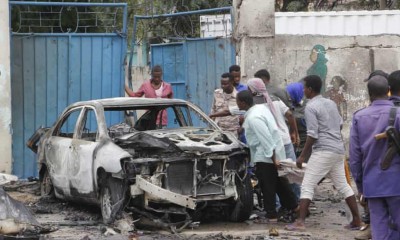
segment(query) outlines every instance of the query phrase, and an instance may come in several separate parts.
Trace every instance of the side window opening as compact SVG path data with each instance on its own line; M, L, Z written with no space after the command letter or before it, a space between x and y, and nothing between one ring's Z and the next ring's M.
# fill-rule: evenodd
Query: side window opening
M58 126L58 128L54 133L53 135L56 136L64 137L69 138L73 138L74 133L77 122L78 119L81 112L81 108L77 109L70 112L68 114L63 120L60 126Z
M82 130L79 138L83 140L90 141L96 141L98 137L98 125L96 117L96 114L94 110L88 108L85 113L85 115L82 120Z

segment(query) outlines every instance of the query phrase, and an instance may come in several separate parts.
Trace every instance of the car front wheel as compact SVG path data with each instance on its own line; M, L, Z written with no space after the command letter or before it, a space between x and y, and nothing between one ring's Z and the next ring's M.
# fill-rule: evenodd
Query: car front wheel
M238 198L232 205L230 214L229 215L229 220L235 222L242 222L248 219L249 218L253 208L253 191L249 175L248 174L242 182L237 176L235 180L235 181Z
M100 205L103 221L105 224L109 224L114 221L116 216L122 209L124 205L125 201L125 195L124 188L122 180L112 178L108 178L102 186L100 192Z

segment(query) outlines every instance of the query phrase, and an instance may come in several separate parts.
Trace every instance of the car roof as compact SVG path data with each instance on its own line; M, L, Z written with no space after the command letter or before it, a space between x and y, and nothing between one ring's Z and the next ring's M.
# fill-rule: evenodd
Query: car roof
M118 97L114 98L109 98L84 101L74 103L73 106L92 105L97 105L99 104L106 108L109 107L134 106L144 106L159 105L182 104L188 104L188 102L184 100L180 99L176 99L156 98L147 98L127 97Z

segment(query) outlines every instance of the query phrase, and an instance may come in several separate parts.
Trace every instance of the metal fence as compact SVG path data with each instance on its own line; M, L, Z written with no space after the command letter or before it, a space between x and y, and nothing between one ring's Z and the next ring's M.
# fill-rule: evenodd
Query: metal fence
M126 32L126 18L127 12L125 4L105 3L72 3L50 2L28 2L20 1L18 2L12 2L12 10L11 14L12 18L12 32L15 33L116 33L121 33Z

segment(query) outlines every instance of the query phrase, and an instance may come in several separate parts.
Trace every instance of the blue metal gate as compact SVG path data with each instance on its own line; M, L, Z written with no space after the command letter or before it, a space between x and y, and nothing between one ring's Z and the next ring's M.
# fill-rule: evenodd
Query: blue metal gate
M214 89L220 88L220 78L221 74L228 71L229 66L235 63L235 54L234 47L230 38L207 38L205 39L199 39L187 40L180 43L151 45L151 61L152 65L161 65L163 68L163 78L168 82L172 84L175 98L179 98L191 101L197 105L207 113L210 111L213 98Z
M126 52L126 26L127 4L77 3L31 2L10 2L10 8L20 8L19 13L20 21L19 28L24 30L18 32L14 29L12 35L12 66L11 71L12 91L13 173L18 176L24 178L37 175L37 166L34 153L25 147L26 142L39 126L51 126L65 107L74 102L84 100L123 96L124 70L124 59ZM52 32L57 27L44 22L41 17L40 25L28 26L24 19L23 13L27 12L29 16L38 14L33 11L41 7L46 7L47 15L51 14L62 19L66 9L95 7L96 11L102 8L115 9L120 12L120 28L118 32L114 24L102 26L104 31L111 27L113 32L90 32L90 27L98 27L88 24L87 12L82 15L76 9L77 20L75 29L68 29L64 32L55 33L51 32L32 33L32 29L43 27L44 24L48 24ZM35 23L31 19L29 24ZM49 9L54 12L49 13Z
M163 79L164 79L171 84L174 95L174 98L187 99L187 95L185 90L186 86L185 65L184 43L172 43L170 44L161 44L151 45L151 61L152 65L160 65L163 70Z

